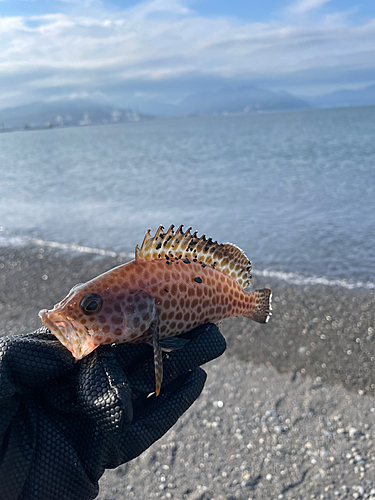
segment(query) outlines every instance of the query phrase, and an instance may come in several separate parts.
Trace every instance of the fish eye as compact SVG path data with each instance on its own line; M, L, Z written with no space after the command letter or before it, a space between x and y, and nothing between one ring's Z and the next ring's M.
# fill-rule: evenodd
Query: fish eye
M81 301L80 306L83 313L87 315L90 315L94 313L99 311L102 307L103 301L102 297L98 294L94 293L90 293L85 295Z

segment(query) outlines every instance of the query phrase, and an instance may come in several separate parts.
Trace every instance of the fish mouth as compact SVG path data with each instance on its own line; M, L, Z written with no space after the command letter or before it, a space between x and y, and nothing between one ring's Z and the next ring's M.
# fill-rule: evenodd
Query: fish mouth
M92 352L98 345L94 344L91 337L87 332L86 328L73 319L62 316L58 311L43 309L38 314L43 323L72 354L76 360L80 360Z

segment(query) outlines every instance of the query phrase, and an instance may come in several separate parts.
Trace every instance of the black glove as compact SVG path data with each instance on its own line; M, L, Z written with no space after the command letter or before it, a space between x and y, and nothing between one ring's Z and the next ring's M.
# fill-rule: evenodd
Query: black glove
M164 379L160 396L147 397L155 388L155 382L152 347L144 344L128 344L100 347L80 362L75 363L72 356L48 330L43 328L34 333L0 338L0 500L90 500L98 495L98 481L106 468L114 468L136 457L164 434L190 406L202 391L207 376L200 365L222 354L227 345L215 325L208 324L197 328L185 336L191 340L181 349L164 356Z

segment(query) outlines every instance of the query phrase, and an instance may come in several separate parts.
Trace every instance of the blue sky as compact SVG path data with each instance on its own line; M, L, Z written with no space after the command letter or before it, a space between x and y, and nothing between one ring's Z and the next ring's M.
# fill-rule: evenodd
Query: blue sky
M130 0L0 0L0 108L43 100L47 101L79 97L98 99L120 105L136 105L145 109L150 102L175 103L192 93L217 89L226 85L236 86L253 84L274 90L285 90L300 96L322 94L342 88L360 88L375 83L375 0L230 0L147 0L142 2Z
M293 3L280 0L191 0L184 3L199 14L206 16L231 16L253 21L261 22L276 18L283 14L284 9ZM142 2L135 0L111 0L100 2L75 2L71 0L0 0L0 15L5 16L42 14L62 12L69 12L73 4L100 5L105 6L109 9L114 9L121 12ZM365 20L375 16L375 0L331 0L321 4L325 14L330 14L341 11L351 11L352 19L359 20Z

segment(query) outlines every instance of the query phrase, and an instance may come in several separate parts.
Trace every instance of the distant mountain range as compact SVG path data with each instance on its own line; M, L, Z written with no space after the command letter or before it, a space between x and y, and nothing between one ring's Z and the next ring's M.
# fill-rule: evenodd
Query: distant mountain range
M44 102L37 102L22 106L0 110L0 130L6 128L26 128L60 126L93 125L101 124L118 123L132 121L138 121L143 118L147 118L147 116L128 109L121 109L108 105L98 103L84 99L75 99L77 100L59 101L46 103Z
M206 92L193 95L182 101L177 107L176 111L180 114L206 114L243 113L278 110L297 109L309 108L311 106L305 101L285 92L275 92L249 85L238 88L233 88L227 87L214 92Z
M0 110L0 129L63 126L91 125L127 122L148 118L152 115L169 116L206 115L259 112L264 111L310 108L308 103L285 92L278 93L251 86L237 88L224 88L218 91L201 93L190 96L179 104L175 105L150 101L144 104L145 114L126 109L120 109L109 105L97 103L84 99L49 102L38 102L13 108Z
M300 98L286 92L275 92L252 86L246 86L238 88L226 88L213 92L208 92L192 95L173 108L173 113L181 115L192 114L208 114L241 113L282 110L355 106L375 105L375 85L371 85L365 88L357 90L342 90L319 96Z
M357 90L342 90L333 92L325 95L307 98L306 99L312 106L321 108L338 107L356 106L375 105L375 85L370 85L370 86Z
M124 109L83 99L49 102L50 103L38 102L22 106L0 110L0 129L25 128L60 126L68 126L105 124L126 122L152 118L152 115L171 116L241 114L268 111L278 111L315 108L322 108L369 105L375 105L375 84L359 90L342 90L321 96L311 97L303 99L294 96L286 92L275 92L249 85L236 88L227 87L216 91L200 93L192 95L175 105L151 101L145 102L143 106L144 110L143 114L130 109Z

